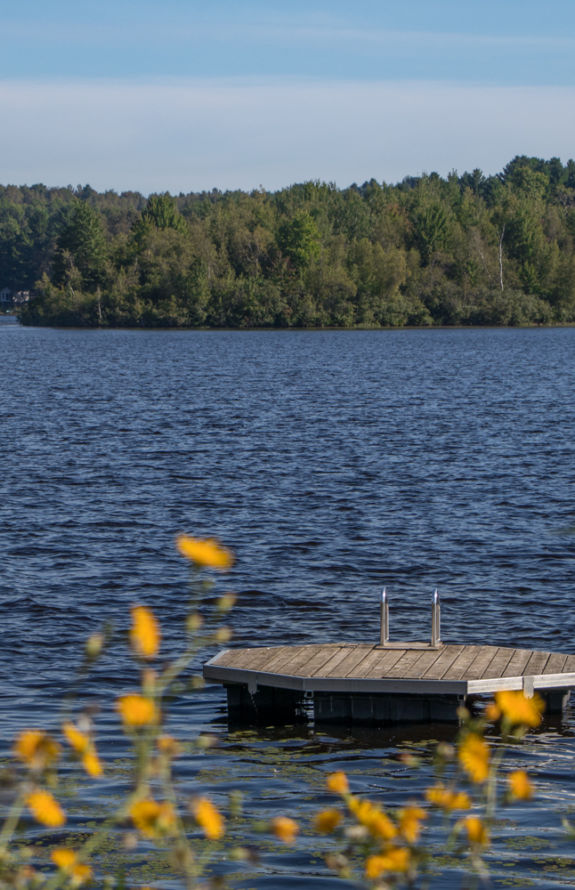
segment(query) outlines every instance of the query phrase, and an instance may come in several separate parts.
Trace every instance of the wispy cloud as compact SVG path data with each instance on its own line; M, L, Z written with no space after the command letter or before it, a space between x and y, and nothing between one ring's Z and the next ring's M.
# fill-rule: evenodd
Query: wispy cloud
M246 22L241 20L215 21L170 21L165 19L154 21L131 20L127 27L125 22L83 22L44 20L2 22L3 41L42 41L45 48L47 43L107 47L111 42L126 46L148 42L152 47L160 42L169 41L178 45L195 41L232 42L236 44L260 44L268 42L293 45L306 44L347 46L351 44L367 46L440 49L449 48L460 50L464 48L547 52L571 50L575 48L575 38L569 35L513 34L499 34L488 29L470 32L460 31L354 27L332 22L301 24L298 20L286 17L285 20L265 19Z
M446 172L480 167L486 172L497 172L515 154L570 157L575 143L574 88L502 87L414 82L319 82L296 80L200 80L56 82L0 81L0 112L4 133L2 177L3 183L89 184L97 188L184 191L218 188L278 188L296 181L318 178L344 185L372 178L392 182L426 171Z
M285 25L266 24L236 25L229 29L206 30L206 36L226 35L230 37L234 35L259 40L271 39L284 42L303 41L315 43L360 44L371 46L391 46L443 48L450 46L458 48L467 47L503 49L523 49L547 51L574 49L575 38L568 36L554 36L531 34L498 34L487 31L481 32L439 31L378 28L362 28L333 25L309 26L292 23ZM184 35L190 36L193 31L184 31Z

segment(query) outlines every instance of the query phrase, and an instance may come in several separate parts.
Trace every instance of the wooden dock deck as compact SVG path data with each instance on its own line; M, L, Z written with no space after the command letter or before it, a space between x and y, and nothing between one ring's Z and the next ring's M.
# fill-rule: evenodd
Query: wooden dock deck
M524 690L528 696L535 691L545 698L548 712L561 710L575 684L575 655L498 646L445 644L436 640L431 643L389 643L386 638L382 644L351 643L228 649L221 652L204 665L204 678L223 684L227 688L230 718L244 721L280 719L285 722L312 709L317 721L374 724L457 720L457 707L473 696L491 694L501 690Z

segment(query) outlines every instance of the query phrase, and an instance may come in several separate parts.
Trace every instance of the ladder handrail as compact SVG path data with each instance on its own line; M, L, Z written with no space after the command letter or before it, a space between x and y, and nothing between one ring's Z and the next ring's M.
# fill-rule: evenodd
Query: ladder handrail
M380 645L385 646L389 641L389 602L386 588L384 588L381 595L380 620Z
M432 597L431 632L431 647L436 648L442 645L441 636L441 614L440 597L436 588ZM379 646L384 647L390 644L389 633L389 595L384 587L381 594L380 609L380 639Z

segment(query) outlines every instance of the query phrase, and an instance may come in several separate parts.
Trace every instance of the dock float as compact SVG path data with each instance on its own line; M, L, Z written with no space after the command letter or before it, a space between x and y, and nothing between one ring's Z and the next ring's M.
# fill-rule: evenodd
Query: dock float
M567 703L571 688L575 687L575 655L529 649L484 645L446 644L440 640L439 598L435 592L432 605L432 633L430 642L390 642L388 601L385 592L382 601L381 637L379 643L332 643L224 649L204 665L204 679L223 684L226 688L230 721L242 723L265 722L287 723L312 716L316 722L371 725L387 725L397 723L458 721L457 709L477 696L491 695L500 690L523 690L528 697L536 692L546 701L546 713L560 712Z

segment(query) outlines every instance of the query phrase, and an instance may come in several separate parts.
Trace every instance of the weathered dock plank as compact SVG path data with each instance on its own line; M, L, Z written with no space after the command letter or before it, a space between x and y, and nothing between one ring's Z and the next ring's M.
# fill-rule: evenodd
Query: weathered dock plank
M514 677L523 675L526 666L532 653L531 650L526 650L518 649L513 654L506 668L502 673L502 677Z
M361 667L371 651L373 651L373 646L367 646L363 645L357 647L352 658L351 654L340 666L342 676L349 677L356 676Z
M321 671L321 675L327 677L346 677L351 671L352 675L355 668L368 653L369 648L358 646L348 649L342 648L339 653L333 656Z
M531 655L523 672L525 676L533 676L543 674L546 665L550 657L550 653L546 652L534 651Z
M322 673L323 669L331 660L336 651L339 651L339 647L330 647L316 646L310 648L309 659L305 669L299 672L298 675L312 677Z
M340 675L338 670L339 666L346 658L349 654L350 650L342 647L333 653L327 662L319 669L314 672L314 676L320 676L324 677L333 676L338 676Z
M442 649L431 650L422 652L421 656L414 665L415 679L421 679L431 675L433 671L437 671L437 666L441 659L442 658Z
M288 673L284 668L286 667L293 656L299 654L303 647L289 647L280 647L273 653L268 661L262 669L267 673L274 673L283 674Z
M460 680L465 676L465 672L473 662L476 655L475 651L476 647L472 646L460 646L456 655L447 668L438 678L448 680ZM450 649L453 647L446 647Z
M358 680L377 677L385 675L402 656L402 650L396 649L379 649L374 646L370 652L350 677Z
M475 657L465 672L465 678L467 681L474 680L480 680L488 670L498 651L497 647L486 646L475 647Z
M425 650L414 649L410 650L407 649L402 651L400 659L390 668L385 672L385 676L389 678L418 678L419 672L417 669L417 664Z
M550 657L545 666L543 673L547 674L562 673L564 670L569 657L561 653L551 653Z
M218 664L222 667L228 667L249 670L258 670L270 661L270 648L247 648L245 649L231 649L223 652L218 659Z
M448 678L446 676L464 648L460 646L444 646L439 652L439 657L428 669L423 675L421 679L438 680L448 679L456 681L460 681L462 677L458 674Z
M497 651L487 667L482 674L482 678L487 678L500 677L510 662L515 650L509 647L499 647Z

